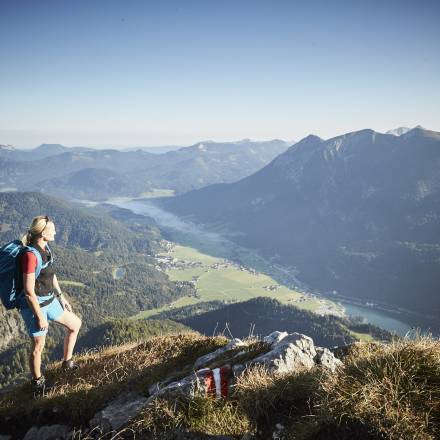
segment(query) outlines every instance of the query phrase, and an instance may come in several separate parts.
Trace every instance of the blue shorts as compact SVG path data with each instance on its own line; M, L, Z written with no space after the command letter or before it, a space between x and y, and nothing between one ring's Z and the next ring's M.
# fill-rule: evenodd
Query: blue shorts
M42 331L38 328L38 323L37 319L32 310L29 306L22 303L24 307L20 307L20 312L24 320L29 336L33 337L47 335L47 329ZM49 304L41 308L42 313L47 321L55 321L63 314L64 310L57 297ZM52 295L48 295L50 296L38 297L40 303L48 299ZM23 298L25 303L27 301Z

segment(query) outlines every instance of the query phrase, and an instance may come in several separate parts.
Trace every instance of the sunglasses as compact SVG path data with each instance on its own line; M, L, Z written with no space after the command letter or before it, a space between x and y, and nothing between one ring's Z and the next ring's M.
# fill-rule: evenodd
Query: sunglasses
M42 231L44 231L44 230L47 226L47 224L51 221L49 217L50 216L45 215L47 216L44 216L44 220L46 220L46 224Z

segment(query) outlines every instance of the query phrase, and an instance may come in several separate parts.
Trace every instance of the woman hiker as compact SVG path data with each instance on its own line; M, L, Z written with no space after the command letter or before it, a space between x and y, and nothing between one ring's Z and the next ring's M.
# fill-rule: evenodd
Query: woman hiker
M54 222L46 216L37 216L33 220L27 234L22 237L23 245L32 247L39 252L43 264L40 273L36 279L37 256L29 250L21 255L20 260L21 269L23 274L23 286L24 294L20 300L19 308L32 342L32 349L30 355L30 369L33 377L34 395L43 395L53 386L48 384L41 372L41 356L44 348L46 335L48 330L48 321L52 321L65 327L66 331L64 342L64 353L62 369L75 369L79 367L72 358L74 348L79 330L81 326L81 319L73 313L70 304L62 294L53 266L53 257L47 242L54 241L56 232Z

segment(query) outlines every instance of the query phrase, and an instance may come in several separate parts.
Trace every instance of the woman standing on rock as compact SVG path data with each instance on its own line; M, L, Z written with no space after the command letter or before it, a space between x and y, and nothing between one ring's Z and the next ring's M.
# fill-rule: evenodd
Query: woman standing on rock
M65 327L66 331L64 342L64 359L62 365L62 369L74 369L79 366L71 359L79 330L81 326L81 319L73 313L69 303L62 294L53 266L53 256L47 242L54 241L56 232L54 222L50 220L48 216L39 216L34 218L28 231L22 238L23 245L33 248L33 252L29 249L20 256L20 265L23 276L23 293L19 305L20 312L24 320L32 342L29 364L33 379L34 395L43 395L52 387L45 379L41 372L41 356L44 348L46 335L48 330L48 321L52 321ZM37 276L37 267L42 268Z

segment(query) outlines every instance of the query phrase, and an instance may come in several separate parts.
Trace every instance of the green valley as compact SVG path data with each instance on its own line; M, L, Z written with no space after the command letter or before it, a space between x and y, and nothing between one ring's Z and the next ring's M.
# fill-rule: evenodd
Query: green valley
M226 259L211 256L188 246L174 245L165 253L158 255L158 262L172 281L182 281L192 283L196 290L196 294L179 298L170 304L163 307L149 310L138 313L134 318L148 318L166 310L207 301L220 301L229 302L244 301L254 298L263 296L276 299L283 303L297 306L298 308L323 314L329 313L342 314L342 309L331 301L320 298L312 294L300 292L280 284L270 276Z

